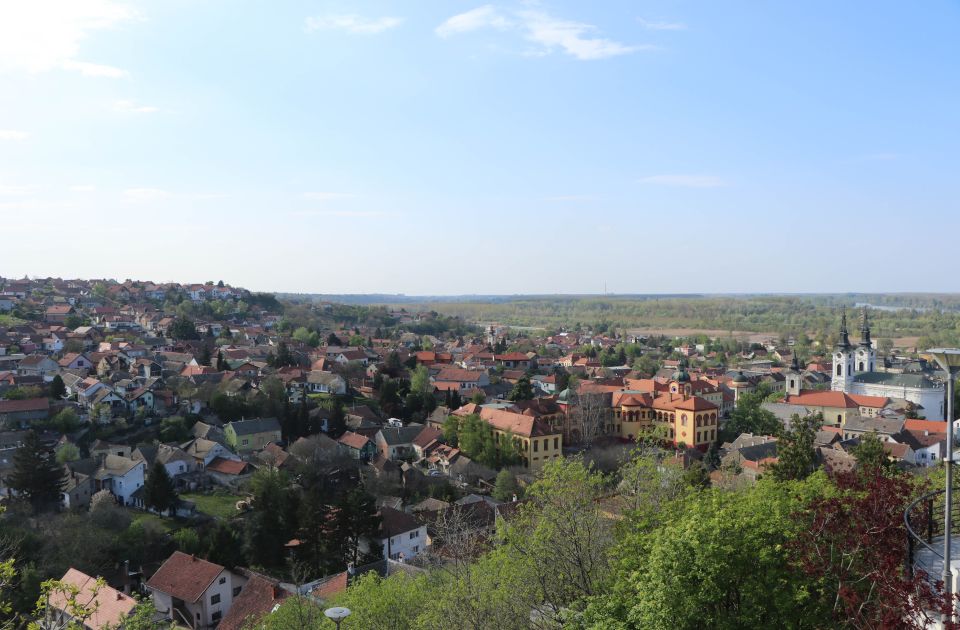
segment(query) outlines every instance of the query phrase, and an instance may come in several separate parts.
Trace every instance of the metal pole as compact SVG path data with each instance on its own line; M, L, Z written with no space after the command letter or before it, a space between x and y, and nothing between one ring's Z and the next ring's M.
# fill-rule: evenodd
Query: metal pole
M953 599L954 587L952 579L951 554L952 481L953 446L954 382L954 369L945 365L947 370L948 378L946 390L947 398L947 452L945 462L946 483L945 494L945 518L943 579L947 600L950 606L950 611L945 619L949 620L953 618Z

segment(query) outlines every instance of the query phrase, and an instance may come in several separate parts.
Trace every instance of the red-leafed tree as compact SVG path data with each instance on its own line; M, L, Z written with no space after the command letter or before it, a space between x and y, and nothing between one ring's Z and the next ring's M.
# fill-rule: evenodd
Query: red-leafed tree
M797 518L806 519L809 524L800 537L790 543L799 569L814 579L818 597L826 603L830 602L838 625L859 629L894 628L927 628L947 607L942 582L918 569L911 574L906 570L907 532L903 512L917 495L917 487L904 475L885 475L877 469L838 474L835 478L836 493L815 499Z

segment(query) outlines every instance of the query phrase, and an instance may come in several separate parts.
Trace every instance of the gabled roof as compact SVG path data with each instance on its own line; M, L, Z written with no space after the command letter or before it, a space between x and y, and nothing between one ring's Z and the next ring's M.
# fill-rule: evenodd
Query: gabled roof
M279 432L281 429L279 421L275 418L260 418L256 419L245 420L229 422L226 426L232 428L237 436L248 435L265 432Z
M49 411L49 398L30 398L32 399L10 400L0 400L0 414L36 411Z
M411 515L395 509L383 506L380 510L381 520L381 525L380 532L383 537L390 537L416 530L421 526L417 519Z
M382 435L384 442L388 445L394 445L411 444L424 427L418 424L413 424L403 427L384 427L378 432Z
M337 441L339 443L356 450L360 450L364 448L370 440L366 436L350 431L346 431Z
M240 475L245 473L249 466L246 462L216 457L207 465L206 470L225 474L236 475Z
M233 602L228 611L219 624L218 630L239 630L249 627L263 616L270 613L276 605L280 604L290 593L280 587L279 582L251 571L246 570L249 579Z
M98 587L97 579L71 567L61 580L64 584L78 588L75 604L94 610L83 626L95 630L119 627L127 616L132 612L137 603L135 599L105 584ZM50 593L49 603L51 607L69 613L68 595L55 590Z
M156 573L145 583L148 588L162 592L191 603L196 602L224 570L223 566L204 560L195 556L176 551L167 559Z

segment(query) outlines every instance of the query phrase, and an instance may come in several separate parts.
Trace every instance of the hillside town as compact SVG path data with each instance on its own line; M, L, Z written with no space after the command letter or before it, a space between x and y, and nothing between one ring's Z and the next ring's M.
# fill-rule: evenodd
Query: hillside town
M22 556L38 561L22 566L16 601L35 602L44 593L48 619L81 618L85 628L118 628L148 608L150 623L190 628L240 629L269 616L290 596L326 606L366 575L420 574L457 559L454 540L471 539L471 558L497 544L497 528L514 517L545 470L564 460L586 461L596 470L614 474L638 448L702 486L734 487L756 483L780 464L779 446L809 428L813 466L830 474L856 470L864 453L877 448L885 465L922 476L948 454L944 375L917 353L881 351L872 337L868 310L843 316L832 348L801 339L771 337L764 344L731 338L640 336L599 326L537 331L470 322L405 308L356 307L316 301L288 302L218 282L183 284L124 280L0 279L0 483L6 527L31 535L21 539ZM62 537L87 546L73 553L64 551Z

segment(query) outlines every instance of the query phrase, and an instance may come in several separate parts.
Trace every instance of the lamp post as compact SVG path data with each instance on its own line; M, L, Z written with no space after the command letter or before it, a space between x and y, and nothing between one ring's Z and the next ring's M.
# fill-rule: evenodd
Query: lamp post
M947 455L944 462L946 475L945 492L945 509L944 556L943 579L947 597L951 604L951 611L953 606L954 585L952 580L951 559L951 544L952 534L951 530L952 510L952 483L953 445L954 385L957 374L960 373L960 349L950 348L935 348L927 351L935 360L942 370L947 372L948 377L946 387Z
M350 609L343 607L332 607L324 611L325 616L331 619L336 625L337 630L339 630L342 620L349 616L351 613Z

